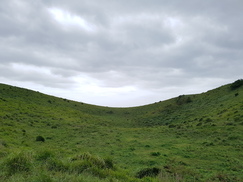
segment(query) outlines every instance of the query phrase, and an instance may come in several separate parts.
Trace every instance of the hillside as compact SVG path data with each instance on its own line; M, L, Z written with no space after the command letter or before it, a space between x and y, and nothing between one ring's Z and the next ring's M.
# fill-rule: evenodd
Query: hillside
M140 107L126 108L113 108L90 105L47 95L34 91L8 85L0 84L0 169L0 181L138 181L243 181L243 92L242 79L232 83L201 94L189 95L182 95L171 99Z

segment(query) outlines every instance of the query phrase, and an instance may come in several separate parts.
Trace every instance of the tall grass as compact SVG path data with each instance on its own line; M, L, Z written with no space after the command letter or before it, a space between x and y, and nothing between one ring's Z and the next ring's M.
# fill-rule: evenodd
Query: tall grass
M6 157L4 159L2 163L1 162L2 169L4 172L6 176L10 176L15 174L18 173L27 173L31 171L32 167L32 153L30 152L26 153L21 151L19 152L15 152L10 154Z

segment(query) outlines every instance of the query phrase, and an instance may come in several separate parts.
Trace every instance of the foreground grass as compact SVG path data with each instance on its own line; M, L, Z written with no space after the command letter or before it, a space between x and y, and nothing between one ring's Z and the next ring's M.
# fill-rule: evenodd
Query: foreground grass
M232 89L230 84L199 95L180 96L176 98L141 107L129 108L113 108L94 106L45 95L35 92L6 85L0 85L0 169L0 181L243 181L243 174L243 131L243 88L239 87Z
M89 153L84 153L76 155L71 157L61 158L56 154L52 151L48 150L37 151L39 152L24 150L19 150L6 155L3 159L0 164L1 168L0 176L0 180L8 182L12 181L17 182L28 181L49 182L56 181L60 182L77 181L77 182L82 181L128 181L160 181L162 180L173 181L180 176L174 176L158 168L150 168L144 169L140 171L133 177L129 175L128 171L118 168L114 165L112 159L108 158L104 159L97 156L92 155Z

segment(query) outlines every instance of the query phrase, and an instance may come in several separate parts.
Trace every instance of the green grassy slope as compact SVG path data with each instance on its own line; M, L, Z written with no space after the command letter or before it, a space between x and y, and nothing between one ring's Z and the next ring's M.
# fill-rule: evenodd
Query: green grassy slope
M172 99L140 107L126 108L113 108L96 106L72 101L42 94L38 92L2 84L0 86L0 165L3 170L0 171L0 181L57 181L108 181L112 180L127 181L241 181L243 176L243 85L232 89L232 83L202 94L190 95L182 95ZM38 135L44 138L45 142L35 141ZM151 174L156 174L150 177L144 177ZM12 171L9 169L17 169Z

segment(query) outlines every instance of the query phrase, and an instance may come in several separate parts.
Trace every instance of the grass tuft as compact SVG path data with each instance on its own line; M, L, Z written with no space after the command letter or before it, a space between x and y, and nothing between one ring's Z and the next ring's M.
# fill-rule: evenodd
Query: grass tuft
M10 176L16 174L16 173L20 173L24 172L25 173L30 171L32 167L32 155L29 151L28 153L22 152L16 152L11 154L5 158L2 164L2 167L6 173L6 174Z

